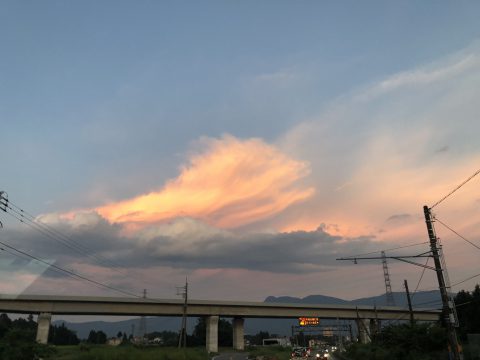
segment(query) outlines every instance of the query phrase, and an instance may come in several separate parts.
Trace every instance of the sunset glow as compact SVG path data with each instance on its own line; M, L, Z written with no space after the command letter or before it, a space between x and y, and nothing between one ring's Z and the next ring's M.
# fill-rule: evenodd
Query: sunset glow
M309 164L292 159L274 147L258 139L239 140L231 136L225 136L220 139L208 141L207 150L201 154L192 156L187 166L182 169L178 177L170 181L160 190L128 200L106 205L95 209L104 217L113 223L130 223L141 225L164 222L180 216L200 219L212 225L227 228L233 228L271 217L293 204L307 199L314 194L314 189L299 182L309 174Z

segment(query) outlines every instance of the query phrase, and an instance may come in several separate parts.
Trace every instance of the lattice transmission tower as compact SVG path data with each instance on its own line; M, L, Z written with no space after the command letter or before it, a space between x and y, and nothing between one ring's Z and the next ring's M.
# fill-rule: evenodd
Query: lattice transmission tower
M391 286L390 278L387 261L385 251L381 251L382 262L383 268L384 277L386 292L386 304L389 306L394 306L396 305Z

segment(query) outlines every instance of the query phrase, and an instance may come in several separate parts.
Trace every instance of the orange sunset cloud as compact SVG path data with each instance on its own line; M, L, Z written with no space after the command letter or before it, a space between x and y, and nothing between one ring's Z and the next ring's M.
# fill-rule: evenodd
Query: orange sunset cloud
M234 228L274 216L293 204L310 198L314 193L314 189L299 182L310 173L309 164L291 158L274 147L258 139L240 140L231 136L224 136L219 139L207 139L205 151L191 157L187 166L183 167L178 177L167 182L160 190L131 199L98 207L96 211L111 222L130 224L134 226L140 226L167 221L176 217L191 217L200 219L212 225L225 228Z

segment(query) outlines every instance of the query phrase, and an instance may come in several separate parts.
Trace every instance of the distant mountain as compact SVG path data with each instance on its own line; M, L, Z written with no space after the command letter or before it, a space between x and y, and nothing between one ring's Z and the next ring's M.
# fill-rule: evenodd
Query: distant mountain
M267 297L263 302L270 303L289 303L296 304L294 303L313 304L349 304L349 301L343 300L338 298L321 295L310 295L303 298L299 298L287 296L276 297L272 296Z
M52 321L54 325L59 325L63 323L70 329L76 332L78 337L81 339L86 339L91 330L99 331L100 330L106 333L108 337L114 337L120 331L129 335L133 332L136 336L139 330L140 322L140 318L112 322L102 321L92 321L80 323L76 323L59 320ZM168 330L169 331L179 331L181 324L181 318L169 317L147 317L147 332ZM191 333L196 323L196 319L189 318L187 323L188 327L187 332Z
M338 298L321 295L311 295L301 298L286 296L274 297L276 296L269 296L263 301L267 303L317 304L350 305L369 305L386 306L386 296L384 294L377 296L352 300L345 300ZM110 337L115 336L120 331L131 335L133 329L135 333L139 330L139 319L130 319L128 320L114 322L96 321L80 323L73 323L60 320L54 321L56 325L63 323L70 329L76 331L79 338L83 339L87 338L90 330L103 331ZM277 334L283 336L290 335L292 326L299 324L296 319L247 319L245 322L245 334L255 334L261 331L267 331L271 334ZM147 317L147 331L179 331L181 324L181 319L172 317ZM439 291L428 291L424 292L418 292L413 295L412 303L415 308L439 308L441 303ZM407 301L405 293L399 292L393 293L396 306L403 307L407 307ZM194 327L197 322L197 318L188 318L188 333L192 332ZM326 320L322 323L327 323L330 321Z
M441 296L438 290L433 291L424 291L415 293L411 296L412 300L412 306L418 308L441 308ZM387 303L385 294L383 294L378 296L353 300L349 303L363 305L369 305L386 306ZM394 292L393 295L395 301L395 305L401 307L406 307L408 306L406 294L402 292Z
M295 304L299 303L308 304L323 304L346 305L354 304L355 305L387 306L386 295L382 294L377 296L352 300L345 300L338 298L321 295L312 295L302 298L283 296L278 297L270 296L265 299L264 302L277 303L290 303ZM441 299L439 291L424 291L422 292L418 292L412 295L412 306L419 308L439 308L441 303ZM401 292L394 292L393 295L395 303L395 306L403 307L407 307L407 299L405 293Z

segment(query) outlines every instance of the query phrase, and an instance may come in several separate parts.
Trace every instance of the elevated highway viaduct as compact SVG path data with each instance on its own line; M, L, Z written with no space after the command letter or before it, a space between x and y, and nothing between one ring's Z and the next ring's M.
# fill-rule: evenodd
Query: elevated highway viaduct
M377 320L389 320L408 319L410 315L407 309L396 307L383 307L344 305L305 304L294 304L251 302L204 300L188 300L187 316L196 317L206 317L207 330L206 347L209 352L218 352L218 322L220 317L233 318L233 345L235 349L243 350L244 344L244 322L246 318L284 318L317 317L323 319L341 319L356 320L360 341L368 341L369 333L375 325ZM178 317L183 315L183 300L142 298L109 297L54 296L36 295L0 295L0 312L28 314L38 314L37 342L47 343L51 315L113 315L136 316L169 316ZM423 309L417 309L412 313L417 321L437 321L440 317L440 311Z

